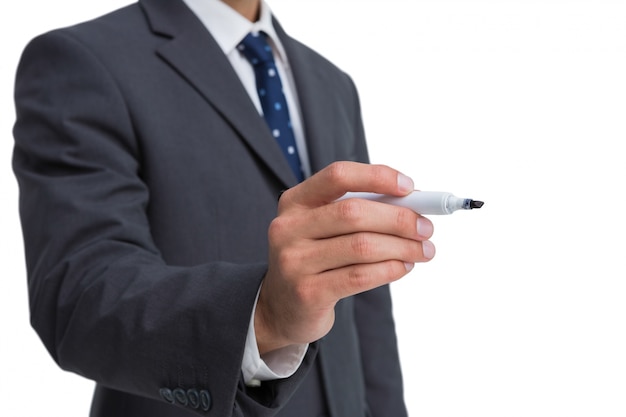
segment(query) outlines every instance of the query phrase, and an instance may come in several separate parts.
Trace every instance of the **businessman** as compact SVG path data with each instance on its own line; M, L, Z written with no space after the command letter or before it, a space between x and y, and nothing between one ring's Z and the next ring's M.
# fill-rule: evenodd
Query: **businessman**
M354 199L334 202L347 191L368 191L401 196L414 189L413 180L389 167L369 165L357 94L351 78L316 53L288 36L262 0L142 0L105 16L39 36L26 47L18 67L15 95L17 113L13 167L20 186L20 211L24 237L32 324L55 361L63 368L96 381L91 417L173 416L388 417L407 416L388 284L406 275L416 262L426 262L434 256L431 222L407 209ZM267 102L267 93L281 83L276 101Z

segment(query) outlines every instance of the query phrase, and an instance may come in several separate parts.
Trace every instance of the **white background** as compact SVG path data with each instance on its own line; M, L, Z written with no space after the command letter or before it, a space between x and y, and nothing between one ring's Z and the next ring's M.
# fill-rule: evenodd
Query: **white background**
M396 167L414 178L418 188L444 191L487 201L482 210L434 218L438 254L430 264L418 265L408 277L392 285L409 410L412 416L507 416L626 416L626 234L624 181L626 174L624 143L626 133L626 2L602 0L570 1L542 0L460 1L269 0L286 30L325 55L353 76L360 90L372 161ZM13 123L12 82L19 55L27 40L48 29L81 21L128 3L124 1L21 0L4 7L0 17L2 58L0 84L2 235L0 251L4 274L0 282L0 413L4 416L87 416L93 383L57 369L28 323L26 283L17 209L17 186L10 168Z

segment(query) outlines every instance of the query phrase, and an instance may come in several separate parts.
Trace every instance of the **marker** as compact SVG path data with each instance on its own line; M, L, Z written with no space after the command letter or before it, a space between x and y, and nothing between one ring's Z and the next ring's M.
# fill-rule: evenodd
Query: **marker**
M349 192L337 200L338 201L353 198L363 199L385 203L407 208L411 209L419 214L426 215L447 215L459 210L468 210L481 208L484 204L484 202L466 198L459 198L448 192L420 191L415 191L408 195L403 197L397 197L380 194L363 192Z

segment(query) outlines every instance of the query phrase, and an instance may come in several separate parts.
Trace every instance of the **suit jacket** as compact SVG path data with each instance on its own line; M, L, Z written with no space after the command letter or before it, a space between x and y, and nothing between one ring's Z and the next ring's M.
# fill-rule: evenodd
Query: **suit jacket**
M13 167L20 186L20 209L25 245L32 324L55 361L63 368L97 381L91 416L179 416L199 414L214 416L406 416L389 289L384 287L343 300L336 307L336 324L327 336L312 344L300 369L290 378L267 382L256 388L245 387L241 373L243 347L255 297L267 267L267 228L276 213L278 191L296 184L291 170L225 56L197 18L180 0L144 0L89 22L44 34L27 45L19 65L15 93L17 113ZM288 36L275 21L294 72L312 168L317 171L335 160L368 161L356 88L348 76L319 55Z

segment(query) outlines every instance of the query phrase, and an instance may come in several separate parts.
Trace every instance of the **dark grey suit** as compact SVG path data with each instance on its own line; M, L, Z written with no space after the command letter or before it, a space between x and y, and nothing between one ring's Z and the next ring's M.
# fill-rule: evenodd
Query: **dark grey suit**
M27 260L32 323L58 365L98 382L91 415L96 417L212 415L217 416L367 416L393 417L406 415L388 286L341 301L336 307L336 325L324 339L312 344L301 368L292 377L251 388L244 386L240 370L246 332L258 287L266 270L268 224L275 215L278 191L296 184L292 172L225 56L193 13L179 0L145 0L90 22L46 34L32 41L23 54L17 76L14 169L21 189L20 204ZM317 171L335 160L368 161L356 90L348 76L288 35L275 23L292 65L299 96L312 168Z

